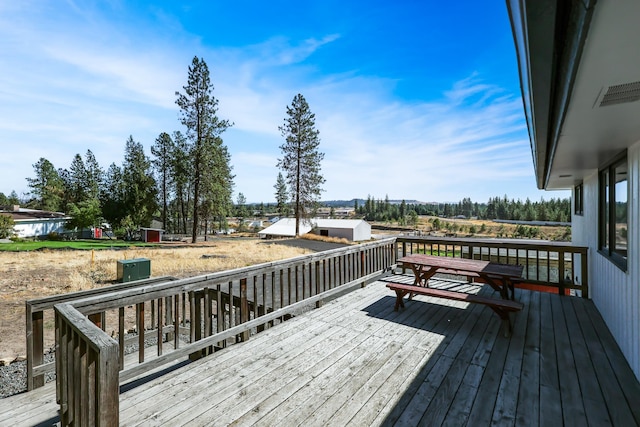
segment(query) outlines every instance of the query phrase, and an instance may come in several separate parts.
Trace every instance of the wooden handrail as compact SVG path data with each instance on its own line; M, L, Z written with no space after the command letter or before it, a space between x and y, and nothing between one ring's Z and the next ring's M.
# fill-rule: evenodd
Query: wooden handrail
M57 386L63 426L87 416L82 412L76 414L78 396L69 391L79 384L82 390L88 390L88 402L96 402L99 415L105 411L111 414L107 419L113 422L113 413L118 411L118 390L112 391L110 400L99 400L95 388L81 385L93 381L93 371L82 368L82 356L93 341L117 343L100 353L106 357L108 369L99 371L97 375L115 375L116 384L132 379L164 364L188 357L197 358L210 353L215 348L226 345L229 339L240 341L296 314L304 308L320 305L323 300L377 278L396 263L396 240L392 238L290 259L164 283L148 284L129 289L84 297L56 306L56 345L60 352L56 354ZM173 325L166 324L159 309L156 331L158 342L157 357L145 361L145 325L144 306L154 300L160 308L165 301L174 307ZM139 341L139 363L131 367L123 365L124 334L123 330L124 310L129 306L136 307L137 330ZM114 309L118 310L119 325L118 341L116 342L97 326L87 327L93 317ZM188 316L190 343L180 345L178 337ZM174 336L174 348L163 353L165 331L171 331ZM188 308L180 309L179 301L185 302L186 297L189 301ZM111 377L97 380L111 385ZM71 353L71 362L67 361Z
M93 372L83 368L82 356L94 341L111 344L99 355L108 359L106 368L97 375L115 375L117 384L133 379L165 364L175 362L186 357L198 358L228 344L249 339L251 335L268 328L339 293L375 279L394 266L398 257L411 253L439 253L443 255L490 259L504 263L520 263L546 269L546 279L524 277L528 281L548 283L562 289L567 288L580 289L585 297L587 292L586 248L560 244L468 239L411 238L399 237L268 263L163 283L147 284L97 295L86 296L56 306L57 379L61 409L75 416L86 417L69 410L69 398L63 399L65 391L82 384L90 384ZM136 309L137 328L139 347L139 363L125 367L123 353L125 312L130 306ZM160 307L156 324L151 325L157 338L157 356L147 359L144 352L146 328L145 305L153 301L161 307L173 307L172 318L163 318ZM116 343L100 328L86 325L107 310L118 310L118 339ZM579 272L582 284L554 283L549 272L549 253L557 254L557 271ZM117 387L108 401L101 403L95 394L87 399L98 404L97 412L107 411L113 417L118 412ZM163 351L165 343L170 343L169 334L173 337L173 347ZM189 336L188 343L180 342L179 334ZM110 379L98 379L96 381L111 384ZM72 352L72 362L65 361Z
M115 284L98 288L28 300L25 304L27 365L27 389L30 390L43 386L45 374L55 372L55 366L53 362L44 364L44 313L53 311L54 305L76 300L90 296L105 294L120 290L138 287L149 284L166 282L176 280L173 276L163 276L153 278Z
M588 298L588 277L587 258L588 248L560 242L537 241L513 239L444 238L432 236L413 237L409 236L402 236L397 238L398 250L399 257L414 253L426 253L431 255L448 256L488 260L506 264L518 264L524 266L523 281L528 284L543 286L556 289L559 294L564 295L567 289L578 290L583 298Z

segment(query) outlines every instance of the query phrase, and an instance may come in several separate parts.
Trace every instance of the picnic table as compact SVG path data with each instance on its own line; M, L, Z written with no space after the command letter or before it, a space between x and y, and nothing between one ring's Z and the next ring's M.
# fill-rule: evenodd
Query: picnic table
M488 306L502 319L506 329L504 334L509 336L512 328L509 313L519 311L523 308L523 304L515 301L514 282L522 278L523 266L494 263L489 261L458 258L432 256L423 254L412 254L397 259L398 264L411 269L414 275L414 283L411 285L399 283L388 283L387 287L396 292L395 311L404 306L403 297L409 293L409 300L416 294L482 304ZM494 298L447 290L429 288L429 279L437 273L442 273L465 276L470 280L474 278L479 278L498 292L501 298Z
M524 266L494 263L489 261L435 256L423 254L412 254L397 259L398 264L410 267L414 274L414 285L428 286L428 280L437 272L465 276L469 278L476 277L480 278L494 289L499 292L503 299L514 299L514 281L521 279Z

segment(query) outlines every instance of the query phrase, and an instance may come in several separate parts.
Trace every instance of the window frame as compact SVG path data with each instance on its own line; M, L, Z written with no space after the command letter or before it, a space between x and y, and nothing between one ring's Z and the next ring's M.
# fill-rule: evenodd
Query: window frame
M584 216L584 190L583 183L581 182L574 187L574 214L578 216Z
M599 192L598 205L598 252L609 259L615 265L625 272L627 271L627 260L628 254L627 250L621 250L616 247L616 202L619 195L616 194L616 169L622 165L627 168L626 189L626 204L627 234L628 236L629 200L628 167L627 153L626 150L599 170L598 179Z

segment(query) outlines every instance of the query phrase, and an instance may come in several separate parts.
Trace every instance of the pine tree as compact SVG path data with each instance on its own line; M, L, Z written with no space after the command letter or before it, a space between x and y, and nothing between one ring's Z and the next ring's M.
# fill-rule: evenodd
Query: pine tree
M287 201L288 201L289 197L285 180L281 172L279 172L276 183L274 186L275 190L276 206L278 214L282 217L287 217L289 209Z
M125 215L125 185L124 183L122 169L113 162L106 172L101 191L100 198L102 214L107 221L114 227L120 224Z
M216 114L218 101L213 95L213 86L210 82L208 67L204 60L194 57L188 71L188 83L183 88L185 93L176 92L176 104L180 107L181 113L180 121L187 129L187 137L191 142L192 146L190 151L193 168L192 184L193 200L193 217L192 242L195 243L197 239L198 229L203 176L206 172L204 167L208 160L205 150L208 141L215 142L219 137L219 135L232 125L226 120L219 119ZM226 200L224 194L210 194L207 200L221 199ZM229 160L228 153L217 153L226 155L216 155L221 161ZM231 169L228 165L221 165L221 169ZM207 189L208 192L214 190L215 186ZM228 206L218 208L224 211Z
M85 184L87 180L87 174L83 159L80 155L76 153L68 171L63 175L65 180L67 197L66 198L67 203L77 203L86 199Z
M91 150L87 150L84 163L86 176L86 180L85 187L87 195L89 199L99 199L100 188L104 179L104 171L100 166Z
M286 112L288 117L284 121L284 125L278 127L286 141L280 148L284 157L278 160L277 166L285 172L290 191L296 221L295 235L299 237L300 222L306 220L311 212L315 211L322 189L321 187L325 180L320 173L324 153L318 151L320 141L319 136L319 131L315 129L315 115L311 111L303 95L299 94L294 97L291 106L287 106Z
M173 132L173 140L174 144L171 156L172 162L171 166L172 174L173 191L175 196L175 203L177 231L186 234L187 232L187 218L191 202L190 193L190 186L193 168L190 160L189 145L185 136L179 131Z
M8 205L19 205L21 202L19 197L15 190L12 190L12 191L8 197Z
M151 162L144 152L142 144L133 140L131 135L126 143L125 152L125 157L123 165L123 173L125 212L129 218L129 222L133 229L142 226L149 226L157 206L156 198L157 192L156 183L151 171ZM129 229L127 231L129 235L135 230Z
M201 177L201 199L198 204L204 217L205 235L206 239L209 218L217 218L221 229L226 228L226 217L231 215L233 205L232 201L233 181L234 176L231 173L230 156L220 137L205 138L203 149L202 163L203 167Z
M62 211L62 199L64 191L64 186L58 172L50 161L44 158L40 158L38 162L33 165L36 178L27 178L28 185L31 189L31 194L36 199L35 208L48 211Z
M151 152L154 157L152 161L152 166L156 173L157 181L159 185L159 194L162 207L161 218L163 227L167 228L167 221L169 190L171 183L171 179L173 175L172 170L172 154L174 150L174 144L169 134L163 132L156 139L154 144L151 148Z

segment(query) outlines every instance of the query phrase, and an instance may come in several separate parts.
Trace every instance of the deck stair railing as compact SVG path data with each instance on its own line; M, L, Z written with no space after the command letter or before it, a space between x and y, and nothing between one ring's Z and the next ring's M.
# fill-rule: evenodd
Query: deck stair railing
M55 305L56 321L56 387L62 425L77 424L74 420L89 420L88 424L118 425L118 385L148 374L155 369L182 360L199 358L232 343L247 340L250 336L301 312L320 305L327 299L376 279L396 264L396 240L392 238L303 256L184 279L145 285L87 297ZM134 316L138 350L128 357L125 353L125 331L127 320ZM115 339L105 332L110 319L117 319L117 333L113 332ZM152 301L157 308L154 325L148 325L148 311ZM156 348L152 355L144 350L150 345ZM167 307L172 307L171 315L167 317Z
M524 265L522 284L547 287L562 295L571 294L588 298L588 280L587 247L575 246L568 243L513 239L491 239L457 238L424 236L420 237L409 237L402 236L397 238L398 252L399 257L410 254L416 253L484 260L506 264Z

